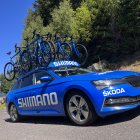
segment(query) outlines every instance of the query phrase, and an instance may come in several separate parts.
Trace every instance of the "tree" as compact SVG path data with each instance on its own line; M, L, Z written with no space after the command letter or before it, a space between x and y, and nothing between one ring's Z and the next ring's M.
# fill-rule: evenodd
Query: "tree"
M121 40L120 45L124 53L131 53L136 51L140 49L140 17L140 1L138 0L132 0L134 1L128 0L121 0L119 5L119 9L120 9L118 13L120 16L119 15L118 29L120 33Z
M84 42L88 42L90 40L91 34L91 27L92 23L91 20L92 22L91 18L91 14L86 4L84 2L80 7L76 9L76 21L77 27L76 31L77 30L80 37Z
M31 42L32 38L34 29L35 30L37 30L37 32L44 33L46 29L43 25L43 21L40 16L41 15L36 15L36 13L34 11L30 10L29 9L29 13L25 21L25 28L23 34L23 38L27 38L28 37ZM26 44L24 40L23 39L23 44Z
M107 1L101 0L93 0L95 1L89 0L88 6L92 15L91 14L92 20L92 28L91 32L92 36L92 40L90 41L88 45L89 55L89 65L95 61L98 61L100 57L100 59L112 60L112 56L115 60L115 55L117 55L116 50L116 45L114 45L114 37L113 33L115 30L115 23L116 21L114 20L116 15L115 12L116 12L115 7L117 4L117 0L115 3L115 0L105 0Z
M70 2L72 6L72 7L75 11L79 6L80 8L80 6L83 1L84 0L70 0Z
M61 1L59 7L53 10L52 15L52 22L50 24L51 28L52 26L53 31L61 34L68 34L70 35L74 33L76 34L76 23L74 15L75 13L72 8L69 1L68 0L64 0L62 3Z
M51 12L53 11L55 7L59 6L59 4L61 0L36 0L34 3L35 12L39 14L43 20L43 25L46 26L49 24L52 18Z
M0 77L0 81L2 81L1 84L0 89L1 87L0 91L4 93L8 93L8 92L10 89L13 83L14 82L8 81L6 80L3 74L1 74Z
M36 29L43 34L49 32L53 33L57 32L61 34L66 34L70 35L73 34L77 36L82 38L82 43L87 46L89 54L89 58L86 65L89 65L96 61L100 59L104 59L110 62L115 61L119 61L120 56L127 55L140 49L140 16L139 12L140 6L140 1L138 0L80 0L37 0L33 3L35 8L34 11L30 10L25 22L25 28L23 37L29 36L31 40L33 30Z

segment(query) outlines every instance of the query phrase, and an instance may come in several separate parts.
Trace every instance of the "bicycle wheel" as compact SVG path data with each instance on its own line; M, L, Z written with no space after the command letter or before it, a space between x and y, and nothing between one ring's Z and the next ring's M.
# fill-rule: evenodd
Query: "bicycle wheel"
M55 51L56 58L55 56L55 61L61 61L65 59L64 53L63 53L59 50L61 49L57 47L57 43L55 43L55 49L56 53Z
M9 62L5 65L4 70L4 78L5 76L6 80L11 81L15 78L15 69L14 64L13 64L10 62Z
M64 58L65 60L69 60L70 59L71 47L68 43L62 43L61 46L62 49L58 50L61 51L62 54L64 54Z
M56 52L54 43L52 41L48 41L50 45L51 49L52 60L50 61L55 61L56 56Z
M86 62L88 57L88 53L86 47L80 44L77 44L75 48L72 52L71 56L74 61L77 61L82 67Z
M65 59L65 57L63 53L59 52L57 54L57 59L55 60L60 61L66 60Z
M21 57L21 67L22 71L29 71L32 67L31 61L31 57L30 53L26 50L24 50Z
M41 49L38 49L38 54L39 64L42 66L46 66L44 67L48 66L52 59L52 52L49 42L43 41L41 43Z

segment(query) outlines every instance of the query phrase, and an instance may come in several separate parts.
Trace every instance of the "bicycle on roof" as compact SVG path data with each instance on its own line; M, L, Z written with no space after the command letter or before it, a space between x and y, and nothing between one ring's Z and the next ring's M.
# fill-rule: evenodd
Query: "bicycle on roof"
M68 42L70 46L70 51L69 60L73 60L78 62L81 66L85 65L86 62L88 57L88 53L86 47L84 45L80 44L76 44L74 40L75 38L74 39L73 34L70 38L70 41ZM67 35L63 38L65 38L64 41L65 42L67 40L68 36Z
M76 61L82 66L84 66L87 60L88 54L86 47L81 44L76 44L73 36L70 37L70 41L68 43L67 39L68 37L67 35L63 37L59 36L58 36L57 32L54 36L54 40L52 39L52 35L53 34L49 33L45 35L42 35L34 30L33 33L32 41L30 43L28 38L23 39L25 40L27 45L24 47L19 47L15 46L15 50L16 54L12 57L10 57L10 62L7 63L4 68L4 75L7 80L10 81L14 79L16 74L24 74L24 72L27 72L37 67L47 67L51 61L60 61L64 60L71 61ZM6 53L9 55L12 53L10 52ZM12 59L16 58L16 60L15 61ZM24 48L24 50L21 49ZM18 48L18 53L17 51Z
M26 47L21 47L16 47L16 51L18 49L20 50L12 57L10 57L10 62L7 63L4 68L4 74L5 78L9 81L12 81L15 77L16 73L22 73L27 72L34 68L38 66L48 66L51 60L51 50L50 46L48 42L43 40L43 36L42 36L38 33L35 31L33 32L33 36L32 40L36 35L36 38L30 43L28 43L28 38L24 39L27 43ZM15 62L14 63L13 58L16 58L14 57L20 58ZM21 48L24 48L24 51L21 50ZM11 53L9 52L8 54L10 55Z
M6 54L10 56L10 61L7 63L6 64L4 68L4 74L5 78L9 81L13 80L15 77L16 73L19 73L23 71L22 66L21 68L23 53L22 48L26 49L24 48L26 47L18 47L16 43L15 48L15 52L16 54L15 55L11 57L11 51Z
M52 55L51 54L51 48L49 42L43 40L44 36L39 33L35 31L34 30L32 39L34 39L34 40L30 43L29 44L27 40L27 44L26 49L23 53L23 55L24 57L22 58L25 58L29 61L24 60L26 61L22 60L24 62L26 63L24 63L22 63L22 67L24 67L24 64L25 64L29 67L27 69L28 71L36 67L41 66L48 66L51 60ZM35 40L34 37L35 37L36 37Z

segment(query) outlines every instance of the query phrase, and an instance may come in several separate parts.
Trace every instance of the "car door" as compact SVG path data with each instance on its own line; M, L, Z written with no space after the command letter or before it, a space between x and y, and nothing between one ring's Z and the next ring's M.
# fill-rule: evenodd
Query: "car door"
M41 115L50 115L57 114L57 110L59 102L58 94L57 94L59 89L52 85L51 84L54 79L48 72L44 70L41 70L34 73L34 79L36 87L36 92L39 93L37 99L38 104L37 113ZM47 77L47 76L51 78L51 80L42 82L40 79L43 77Z
M22 114L29 115L27 114L35 113L30 111L34 111L34 103L31 102L30 97L35 95L32 93L33 86L34 88L33 74L31 74L27 76L22 78L21 80L19 89L15 92L15 97L18 107L19 112Z

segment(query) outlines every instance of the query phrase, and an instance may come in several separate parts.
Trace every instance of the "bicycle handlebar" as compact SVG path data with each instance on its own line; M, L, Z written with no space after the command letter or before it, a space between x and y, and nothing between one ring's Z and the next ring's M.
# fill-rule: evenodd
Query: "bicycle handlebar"
M55 33L54 38L56 41L57 35L57 34Z
M15 51L16 53L18 48L20 52L21 50L21 48L28 48L26 46L18 47L16 43L15 46Z
M17 52L18 46L17 48L17 44L15 44L15 52Z
M28 45L29 40L28 36L27 38L24 38L24 39L27 43Z
M49 38L51 41L52 35L49 31L47 34L43 35L40 36L47 39Z
M48 37L51 41L52 35L49 31L46 36L47 36L47 39Z
M70 37L70 41L73 41L71 40L76 39L76 36L75 38L72 34ZM64 38L64 43L68 37L67 33L63 38Z
M58 33L55 33L54 38L56 40L58 40L62 38L56 34Z
M36 36L43 37L47 39L51 39L50 40L52 39L52 35L49 31L46 35L41 35L38 31L37 33L35 29L33 32L33 36L32 39ZM55 33L54 38L54 40L58 40L62 38L64 38L64 40L65 42L68 37L67 33L66 35L62 37L61 35L61 37L57 35L59 34ZM73 39L77 39L72 35L70 37L71 42ZM26 40L28 43L28 37L27 39L23 39Z
M35 29L33 32L32 40L34 38L36 31Z
M33 35L32 39L36 36L40 36L40 33L38 31L37 33L35 29L33 32Z

